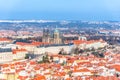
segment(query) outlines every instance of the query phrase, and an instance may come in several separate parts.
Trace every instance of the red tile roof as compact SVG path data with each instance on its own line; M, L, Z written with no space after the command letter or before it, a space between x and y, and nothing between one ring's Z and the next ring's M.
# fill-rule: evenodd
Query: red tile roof
M4 38L0 38L0 41L12 41L10 39Z
M82 68L84 69L75 70L72 72L90 72L90 70L86 68Z
M12 50L13 54L15 54L19 52L26 52L28 50L24 49L14 49Z
M120 72L120 65L113 65L112 67L116 69L116 70Z
M46 80L45 76L41 75L35 75L37 76L33 79L36 80Z

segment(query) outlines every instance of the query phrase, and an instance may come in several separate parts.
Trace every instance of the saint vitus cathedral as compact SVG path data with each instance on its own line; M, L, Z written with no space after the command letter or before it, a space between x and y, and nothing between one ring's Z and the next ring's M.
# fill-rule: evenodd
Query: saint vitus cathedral
M58 29L57 28L53 31L52 36L49 29L45 28L44 30L43 28L43 33L42 42L45 42L55 44L61 44L62 42L60 35L60 33Z

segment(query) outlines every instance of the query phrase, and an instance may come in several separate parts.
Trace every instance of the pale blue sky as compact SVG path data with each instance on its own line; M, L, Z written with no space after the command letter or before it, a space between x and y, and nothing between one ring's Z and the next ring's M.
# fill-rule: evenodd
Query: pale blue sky
M113 20L120 21L120 0L0 0L0 19L36 19L59 20Z

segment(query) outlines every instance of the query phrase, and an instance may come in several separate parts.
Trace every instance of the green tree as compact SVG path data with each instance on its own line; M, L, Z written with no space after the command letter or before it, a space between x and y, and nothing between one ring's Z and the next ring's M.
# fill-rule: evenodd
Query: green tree
M75 54L79 54L79 48L77 48L79 47L75 48Z
M29 54L26 54L25 57L25 59L29 59Z

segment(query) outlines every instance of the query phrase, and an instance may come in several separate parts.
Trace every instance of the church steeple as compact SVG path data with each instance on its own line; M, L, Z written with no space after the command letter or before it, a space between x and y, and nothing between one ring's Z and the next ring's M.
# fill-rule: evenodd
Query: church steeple
M54 33L59 33L59 30L56 28L54 31Z
M54 30L54 35L53 36L55 45L56 44L60 44L61 42L59 31L57 28Z
M50 34L49 29L45 28L44 30L43 28L43 35L42 42L48 42L49 44L50 38Z

